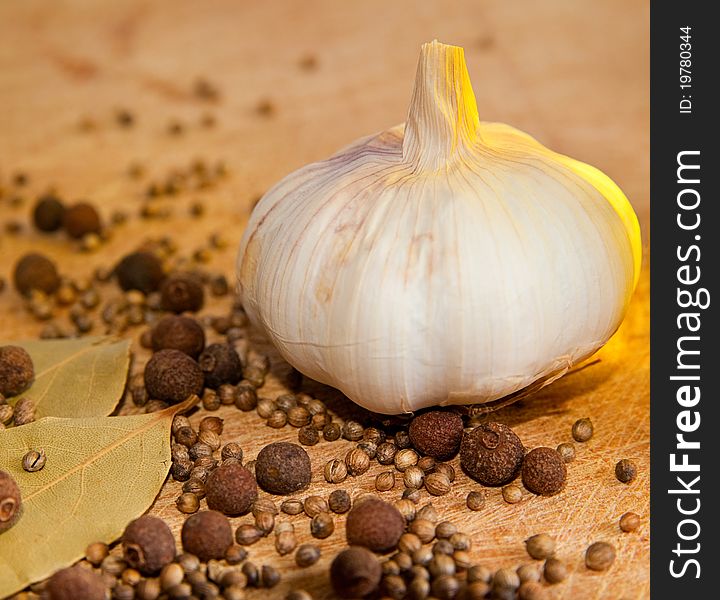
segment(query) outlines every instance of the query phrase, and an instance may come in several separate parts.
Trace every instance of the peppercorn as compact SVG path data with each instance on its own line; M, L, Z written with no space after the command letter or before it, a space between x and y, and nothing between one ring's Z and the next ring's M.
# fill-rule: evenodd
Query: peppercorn
M22 502L20 490L16 482L10 474L0 469L0 534L9 529L19 520L22 510Z
M413 447L421 453L440 460L449 460L458 452L463 434L463 423L462 418L457 412L434 410L420 415L413 419L409 428L409 436Z
M135 289L141 291L146 294L156 291L160 286L165 276L161 260L155 254L148 252L140 251L126 255L116 266L114 270L116 277L121 288L126 291Z
M143 515L128 524L122 536L122 545L126 562L132 567L147 575L151 575L157 572L174 559L176 550L174 537L168 525L161 519L148 515Z
M622 459L615 465L615 474L618 481L626 484L631 482L637 477L637 466L631 459Z
M181 533L182 544L185 551L196 555L200 560L205 561L213 559L221 560L228 548L232 545L233 539L232 532L229 521L222 513L212 510L198 512L191 516L184 522Z
M189 514L196 513L199 508L199 504L200 500L197 495L191 492L184 492L176 499L176 505L179 511L185 514Z
M466 505L470 510L475 511L479 511L484 507L486 498L484 492L472 491L468 493L466 500Z
M349 494L344 490L334 490L330 495L328 499L328 506L331 511L337 514L343 514L350 510L351 504L351 499Z
M14 409L14 421L16 426L24 425L33 422L35 419L35 404L30 398L22 397L16 402Z
M172 274L163 281L160 287L161 301L161 305L164 310L177 313L187 312L197 312L202 308L204 301L204 293L202 285L198 277L190 273L185 273L181 272Z
M219 387L223 384L236 384L240 381L242 374L242 367L239 356L233 347L228 344L212 344L203 351L198 360L199 364L205 375L205 385L215 389ZM233 394L233 402L236 400Z
M335 441L341 437L341 428L339 424L334 422L328 424L323 427L323 438L327 441Z
M525 540L527 554L536 560L543 560L552 556L555 550L555 539L548 534L542 533L540 534L536 534Z
M29 450L23 457L22 463L24 471L31 472L36 472L42 470L46 463L46 455L44 449L38 450Z
M39 197L33 211L33 221L38 230L45 232L53 232L58 230L62 225L65 208L60 199L51 194Z
M633 512L627 512L620 517L619 525L620 529L624 532L631 532L637 529L640 525L640 516Z
M33 290L38 290L48 294L52 294L59 288L61 281L54 263L50 259L43 255L36 253L30 253L22 256L16 264L13 277L14 284L19 293L28 297Z
M496 422L490 422L485 424L481 424L463 437L460 450L460 461L463 468L472 478L487 486L501 486L513 480L520 470L524 454L524 448L518 436L507 426Z
M334 559L330 568L330 577L333 588L338 595L343 598L360 598L368 595L378 587L382 574L382 567L374 554L365 548L358 546L351 546L338 554Z
M562 457L564 462L568 463L572 462L575 458L576 453L575 448L573 444L568 442L559 444L556 449Z
M277 442L265 446L259 453L256 460L255 470L257 481L261 488L267 492L282 495L288 495L301 490L307 488L311 480L311 464L308 454L301 446L285 442Z
M205 333L199 323L191 317L172 315L168 315L159 320L153 327L151 336L153 351L168 349L180 350L192 358L197 358L205 346ZM207 369L212 372L212 366Z
M589 418L581 418L574 423L572 427L572 437L578 442L585 442L592 438L594 432L594 428L592 422Z
M587 548L585 556L585 563L588 568L595 571L604 571L611 567L616 557L616 552L614 546L609 543L600 541L594 543Z
M181 402L193 394L197 395L202 392L203 382L203 376L199 366L193 359L179 350L167 349L154 353L145 367L144 376L145 387L152 397L171 403Z
M70 237L78 239L90 233L100 233L102 227L100 217L94 206L86 202L80 202L65 209L63 215L63 227Z
M550 496L558 493L564 488L567 471L564 460L557 450L545 447L534 448L523 459L521 476L524 486L530 491L539 495Z
M45 591L50 600L105 600L106 594L105 582L102 577L91 570L76 565L56 572L47 582Z
M561 582L567 578L567 567L563 562L556 558L550 557L545 562L543 570L544 577L549 583L553 584Z
M21 393L27 389L31 383L34 377L34 368L32 358L25 349L18 346L10 345L0 346L0 394L9 397L14 396Z
M370 498L354 506L348 514L346 525L346 532L348 543L352 545L361 545L377 552L382 552L390 550L396 547L398 541L404 530L405 522L401 514L394 506L376 498Z

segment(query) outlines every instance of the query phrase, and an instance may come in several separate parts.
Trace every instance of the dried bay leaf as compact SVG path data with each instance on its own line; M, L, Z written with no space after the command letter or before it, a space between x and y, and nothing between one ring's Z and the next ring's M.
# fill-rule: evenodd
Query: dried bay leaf
M36 420L46 416L65 417L105 416L111 414L124 391L129 365L129 340L98 336L63 340L34 340L19 342L6 342L23 347L32 356L35 372L35 378L30 388L18 396L31 398L36 406Z
M69 419L48 417L30 424L0 432L0 468L9 472L19 484L23 500L23 515L13 527L0 535L0 597L5 597L83 557L86 546L94 541L111 542L120 536L128 522L147 510L163 485L171 464L170 429L174 414L189 409L197 400L196 396L160 412L134 416ZM44 448L48 461L41 471L30 473L24 471L21 464L23 455L30 449Z

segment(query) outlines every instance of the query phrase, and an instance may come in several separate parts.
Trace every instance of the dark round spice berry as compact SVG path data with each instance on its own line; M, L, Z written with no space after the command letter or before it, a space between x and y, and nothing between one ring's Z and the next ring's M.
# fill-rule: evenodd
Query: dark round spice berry
M346 525L346 532L348 543L352 545L364 546L376 552L385 552L395 548L405 528L405 520L395 506L376 498L370 498L354 506L348 514Z
M255 467L257 481L261 488L270 493L282 495L288 495L301 490L307 488L311 480L311 464L308 454L300 445L284 442L277 442L264 447L258 454Z
M205 332L199 323L191 317L172 315L167 315L158 321L153 327L151 336L152 346L154 351L169 349L178 350L193 358L197 358L205 346Z
M162 284L160 288L162 309L169 311L179 313L187 311L192 312L196 312L202 308L204 301L204 293L201 281L195 275L188 273L176 273L169 276Z
M203 374L198 364L191 358L179 350L169 349L154 353L145 368L144 375L145 386L151 397L171 403L181 402L193 394L199 395L202 391L203 385Z
M410 424L409 431L410 440L414 448L421 453L432 457L438 460L449 460L458 452L463 434L463 424L462 417L457 413L449 411L434 410L415 417Z
M150 252L135 252L125 256L115 267L115 271L120 287L126 291L135 289L147 294L158 289L165 276L162 264L159 258Z
M228 520L222 513L212 510L197 512L189 517L183 525L181 533L182 546L185 551L195 555L202 561L207 561L212 559L221 560L228 549L233 543L232 529Z
M76 565L56 572L48 581L45 588L49 600L105 600L106 596L105 582L102 577L91 570Z
M146 575L151 575L158 572L164 566L174 560L176 550L174 537L168 525L161 519L148 515L143 515L128 524L122 536L122 542L125 560L133 568Z
M242 367L240 359L233 346L229 344L221 344L212 344L203 351L198 360L201 368L205 376L205 386L216 389L223 384L230 384L234 385L238 383L242 376Z
M338 554L334 559L330 568L330 579L335 592L342 598L361 598L368 595L378 587L382 574L382 567L373 553L360 546L351 546Z
M63 225L69 236L78 239L90 233L98 234L102 231L102 226L99 214L93 205L85 202L82 202L66 208L63 215Z
M525 450L518 436L508 426L495 422L490 422L478 426L469 433L463 436L460 451L461 466L472 478L486 486L502 486L515 479L521 467Z
M14 284L19 293L23 295L29 295L32 290L39 290L47 294L53 294L59 287L61 282L55 264L49 259L43 255L35 253L29 253L20 258L15 266L14 275Z
M622 459L615 465L615 475L618 480L623 483L630 483L637 477L637 468L635 463L629 459Z
M12 475L0 469L0 533L9 529L17 522L20 517L22 508L22 503L20 490Z
M18 346L10 345L5 346L0 346L0 394L7 397L14 396L23 392L30 384L34 377L34 368L32 359L26 350Z
M206 496L208 507L228 515L239 515L248 512L257 498L257 485L251 473L238 463L232 462L222 464L212 471L208 477L205 487Z
M614 563L616 556L616 552L614 546L606 542L595 542L586 549L585 561L587 568L597 571L603 571L608 569Z
M521 475L524 486L530 491L539 495L549 496L559 493L565 485L567 470L563 457L557 450L545 447L540 447L534 449L527 454L523 461Z
M56 197L52 195L46 195L39 198L33 210L33 221L38 230L45 232L53 232L58 230L62 225L65 208L62 202Z

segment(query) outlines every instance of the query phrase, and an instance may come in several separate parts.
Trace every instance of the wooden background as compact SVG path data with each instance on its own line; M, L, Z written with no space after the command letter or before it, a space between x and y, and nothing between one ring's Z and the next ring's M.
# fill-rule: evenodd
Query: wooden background
M35 248L54 256L68 275L88 276L96 265L111 263L149 235L172 234L185 254L203 245L209 234L220 230L232 243L228 251L215 253L209 267L232 276L235 248L253 200L279 178L307 162L324 157L358 137L404 120L420 43L433 39L464 46L482 120L502 120L530 133L552 148L600 167L622 187L635 206L647 241L649 160L649 3L642 1L451 2L338 2L161 1L157 2L72 0L53 1L0 2L0 183L7 193L0 201L0 276L8 280L18 255ZM570 465L568 489L553 499L525 496L520 505L505 505L498 490L489 490L486 510L472 514L463 506L466 493L479 486L461 475L448 496L431 499L442 515L472 534L476 560L493 568L527 563L523 540L534 533L549 532L558 537L559 554L572 571L567 581L552 588L554 598L645 598L649 596L649 286L646 267L626 322L599 355L601 362L561 380L531 398L496 415L514 427L528 447L569 441L573 421L590 415L597 429L591 442L577 447L579 457ZM66 199L91 198L106 219L117 207L137 215L146 184L126 177L127 165L139 160L153 178L196 158L226 161L232 176L219 188L173 200L174 217L159 223L133 217L97 255L82 254L61 235L42 237L29 227L14 237L3 230L8 221L27 222L32 196L54 185ZM302 571L273 552L273 535L250 548L252 561L282 566L283 582L269 594L257 592L256 597L282 597L288 589L302 587L328 599L327 564L344 542L344 519L339 517L335 535L320 543L324 556L318 565ZM295 429L270 430L255 414L238 413L234 408L220 411L227 419L224 440L238 439L251 459L269 440L296 440ZM37 336L41 325L29 318L18 295L8 286L0 295L0 336L10 339ZM597 574L585 570L582 553L589 542L608 540L618 547L618 559L609 573ZM321 443L310 450L314 472L313 493L330 493L321 471L328 458L342 457L349 443ZM182 520L173 503L180 485L170 480L151 509L179 528ZM640 476L628 486L614 480L614 463L625 456L638 462ZM190 92L197 76L218 85L223 98L217 103L202 102ZM640 513L644 525L634 534L621 534L616 521L628 509ZM202 196L209 206L208 217L194 221L186 214L189 201ZM25 202L11 203L13 173L27 172L31 183L18 194ZM119 107L130 109L138 122L125 130L114 124L113 113ZM376 463L367 475L341 485L352 490L372 490ZM285 366L277 363L264 395L278 393ZM310 540L307 517L283 517L295 523L301 543ZM208 111L219 121L215 129L203 129L197 122ZM182 136L167 135L171 119L183 121L186 131ZM83 117L96 121L96 131L80 133L77 125ZM258 114L258 104L269 101L275 109L271 115ZM307 55L317 58L316 70L298 66ZM383 498L398 498L403 488L400 480ZM226 300L207 307L215 315L228 307Z

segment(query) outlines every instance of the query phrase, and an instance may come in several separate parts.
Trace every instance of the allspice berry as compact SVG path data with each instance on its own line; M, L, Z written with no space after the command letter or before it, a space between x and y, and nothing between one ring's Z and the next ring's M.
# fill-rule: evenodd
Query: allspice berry
M95 207L87 202L80 202L65 209L63 216L63 226L68 235L73 238L79 239L87 234L92 233L99 234L102 229L101 219Z
M633 460L627 459L622 459L615 465L615 474L618 481L626 484L631 482L637 477L637 467Z
M382 574L382 567L374 554L365 548L358 546L351 546L338 554L333 561L330 568L330 579L335 592L342 598L361 598L370 594L378 587Z
M176 349L195 359L200 355L205 345L205 334L201 325L194 319L190 317L174 315L167 315L159 320L152 329L151 334L152 347L155 352L166 349Z
M501 486L515 479L522 465L525 450L518 436L508 426L495 422L489 422L478 426L463 437L460 450L460 461L463 468L472 478L486 486Z
M65 208L61 200L53 195L49 194L39 198L33 210L33 221L37 229L44 232L52 232L56 231L62 227L63 219Z
M616 556L616 552L614 546L606 542L595 542L587 548L585 558L585 563L588 569L599 571L603 571L608 569L614 563Z
M54 262L45 256L37 253L29 253L20 258L16 264L14 272L14 284L19 293L26 296L33 290L39 290L47 294L53 294L59 287L61 282Z
M276 442L268 445L261 449L256 459L255 470L256 480L262 489L270 493L281 495L288 495L308 487L311 480L311 463L308 454L300 445L284 442Z
M421 453L439 460L450 460L459 450L463 434L463 424L462 417L457 413L452 411L434 410L419 415L412 420L409 429L410 440L414 448Z
M198 277L190 273L174 273L164 280L160 288L161 298L161 306L165 310L177 313L187 312L196 312L202 308L204 301L204 291L201 282Z
M200 366L205 376L205 385L216 390L220 385L227 384L236 385L242 377L242 365L239 357L233 346L229 344L223 344L217 343L209 346L202 352L198 360Z
M133 290L138 290L146 294L158 290L165 276L162 263L154 253L142 252L134 252L125 256L117 265L114 271L120 286L124 291Z
M45 592L50 600L105 600L106 594L105 582L102 577L91 570L76 565L56 572L48 581L45 587Z
M12 475L0 469L0 534L9 529L17 522L20 517L22 509L22 503L20 490Z
M179 350L169 349L156 352L147 363L144 373L145 386L151 397L171 403L177 403L182 401L194 394L200 395L202 391L204 378L199 365L191 358Z
M564 488L567 471L564 459L557 450L545 447L540 447L532 450L524 457L521 474L524 486L530 491L539 495L550 496L558 493Z
M257 484L251 473L237 462L232 461L220 465L209 474L205 487L206 499L209 508L233 516L247 513L257 498Z
M183 525L181 533L182 544L185 551L195 555L202 561L208 561L212 559L220 560L224 558L226 552L233 543L232 529L228 520L222 513L212 510L198 512L190 516Z
M405 528L405 520L395 506L376 498L369 498L351 508L348 514L346 524L346 535L349 544L366 547L375 552L385 552L395 548Z
M162 519L148 515L143 515L128 524L122 536L122 543L125 561L133 568L146 575L151 575L159 572L162 567L174 560L176 551L174 536L168 526Z
M7 397L18 395L27 389L34 377L34 365L31 357L25 349L18 346L10 345L0 346L0 394Z

